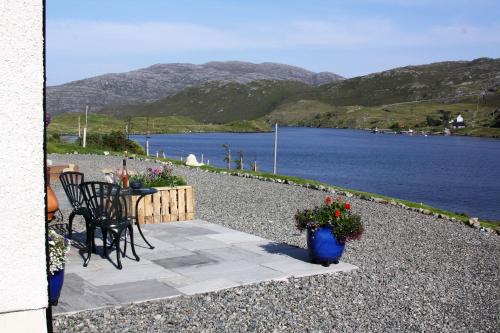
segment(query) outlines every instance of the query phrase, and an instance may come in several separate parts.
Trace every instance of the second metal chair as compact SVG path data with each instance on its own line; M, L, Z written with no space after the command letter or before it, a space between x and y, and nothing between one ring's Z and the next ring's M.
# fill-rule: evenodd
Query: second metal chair
M117 266L120 270L122 267L120 256L121 251L120 246L120 241L123 234L125 235L125 245L127 230L130 235L130 240L132 252L136 260L140 260L135 251L133 236L132 224L131 220L128 216L127 204L125 198L120 195L121 189L119 185L102 182L83 182L80 186L85 202L90 213L90 222L88 230L88 239L87 243L88 253L88 257L85 259L84 266L88 264L92 251L96 228L100 227L102 232L104 255L108 258L107 249L107 233L111 234L114 237L110 246L116 245L117 261Z

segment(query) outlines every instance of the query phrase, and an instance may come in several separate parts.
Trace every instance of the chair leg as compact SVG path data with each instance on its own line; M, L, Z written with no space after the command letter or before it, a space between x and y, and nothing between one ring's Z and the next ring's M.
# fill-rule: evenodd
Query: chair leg
M133 235L133 228L131 224L127 227L127 228L130 234L130 240L132 252L136 260L136 261L140 261L140 259L138 255L136 254L135 249ZM125 238L125 244L126 242L126 236Z
M84 262L83 266L86 268L90 260L92 252L92 241L94 237L94 230L93 228L89 228L87 234L87 256L84 260Z
M103 228L102 231L103 247L104 255L107 259L108 255L107 250L108 249L107 244L107 229Z
M127 244L127 229L129 228L127 228L123 231L125 232L124 237L124 247L123 254L124 258L126 256Z
M75 212L74 211L72 212L71 213L69 217L68 228L68 238L71 239L72 239L72 230L73 220L75 216Z
M116 237L116 245L117 261L117 265L118 269L122 270L122 266L120 258L120 238L119 234L115 234L114 236Z

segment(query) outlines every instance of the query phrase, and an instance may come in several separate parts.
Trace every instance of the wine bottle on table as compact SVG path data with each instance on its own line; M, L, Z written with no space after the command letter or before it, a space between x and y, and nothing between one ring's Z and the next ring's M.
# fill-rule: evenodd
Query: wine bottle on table
M121 177L122 185L123 188L128 188L129 186L129 177L126 165L126 159L123 159L123 165Z

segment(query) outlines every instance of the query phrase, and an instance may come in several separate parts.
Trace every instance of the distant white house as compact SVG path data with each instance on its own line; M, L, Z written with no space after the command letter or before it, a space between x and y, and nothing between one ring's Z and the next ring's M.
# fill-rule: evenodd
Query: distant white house
M449 122L451 123L453 128L464 128L465 126L464 119L460 114L453 120Z

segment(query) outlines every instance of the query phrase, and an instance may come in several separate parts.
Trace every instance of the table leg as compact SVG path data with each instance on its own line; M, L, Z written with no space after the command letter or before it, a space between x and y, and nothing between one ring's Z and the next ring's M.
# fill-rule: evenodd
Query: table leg
M136 225L142 238L150 248L150 249L154 249L154 245L153 247L146 239L142 232L141 227L138 220L139 215L138 212L138 207L140 202L144 197L144 195L142 195L137 199L136 204L136 209L135 213L136 221Z

